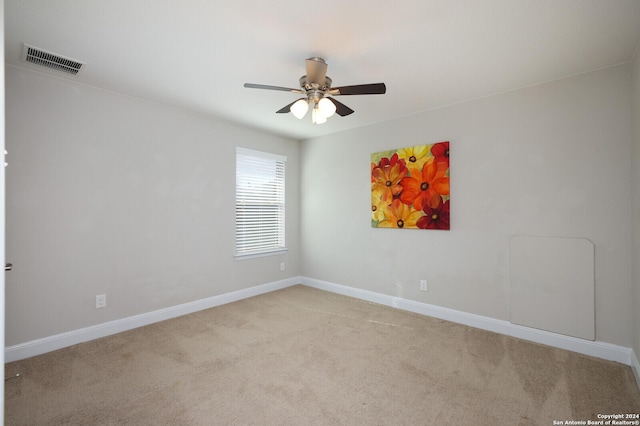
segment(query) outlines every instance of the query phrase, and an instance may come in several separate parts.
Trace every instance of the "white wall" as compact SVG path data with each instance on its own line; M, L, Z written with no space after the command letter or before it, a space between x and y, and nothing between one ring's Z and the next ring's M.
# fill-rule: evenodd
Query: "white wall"
M634 338L633 347L636 357L640 356L640 44L634 56L632 67L632 112L633 134L632 157L632 180L633 224L633 294L634 292L633 302L634 318L633 316L634 332ZM640 371L635 372L640 376Z
M7 171L7 257L16 265L7 280L6 305L6 342L8 346L299 275L299 202L298 141L273 136L189 112L79 85L69 81L11 67L6 67L7 143L12 165ZM235 151L236 145L287 155L287 254L240 261L233 259L234 233ZM107 294L107 308L95 309L95 295ZM287 271L279 272L280 261L287 261Z
M418 301L503 320L509 320L509 238L515 234L589 238L595 245L595 268L596 340L629 347L632 343L631 229L631 159L630 66L624 65L443 108L335 135L304 141L301 150L301 202L302 274L307 277ZM379 151L441 141L451 140L451 231L370 229L370 153ZM420 292L418 283L423 277L429 281L429 292Z

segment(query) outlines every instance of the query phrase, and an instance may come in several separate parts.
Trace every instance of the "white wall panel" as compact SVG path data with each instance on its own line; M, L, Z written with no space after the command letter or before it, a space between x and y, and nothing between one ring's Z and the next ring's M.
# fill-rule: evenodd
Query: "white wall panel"
M513 236L510 241L510 319L512 323L595 341L594 266L594 244L585 238L569 238L522 236Z

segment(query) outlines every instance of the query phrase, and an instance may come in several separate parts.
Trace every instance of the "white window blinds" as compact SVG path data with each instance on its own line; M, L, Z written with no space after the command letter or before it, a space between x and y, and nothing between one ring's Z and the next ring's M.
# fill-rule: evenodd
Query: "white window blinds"
M248 256L285 251L285 169L286 157L278 155L236 147L236 242L235 253L236 257Z

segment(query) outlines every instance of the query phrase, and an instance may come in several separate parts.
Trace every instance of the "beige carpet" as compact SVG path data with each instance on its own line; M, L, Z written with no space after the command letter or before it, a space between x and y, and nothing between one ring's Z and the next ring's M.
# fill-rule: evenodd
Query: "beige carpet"
M21 377L5 381L5 421L7 425L541 425L552 425L554 420L597 420L597 414L640 413L640 395L630 367L540 345L301 286L294 287L200 312L6 365L6 375L20 373Z

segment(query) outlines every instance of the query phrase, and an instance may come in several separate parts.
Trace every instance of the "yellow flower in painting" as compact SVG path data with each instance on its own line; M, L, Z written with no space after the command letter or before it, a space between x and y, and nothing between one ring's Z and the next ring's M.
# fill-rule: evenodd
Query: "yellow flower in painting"
M384 212L389 205L389 201L382 200L382 199L372 194L371 199L371 205L372 217L371 215L372 220L378 222L384 220L385 216L384 217Z
M398 195L403 190L399 183L407 174L407 170L403 163L396 161L396 162L373 167L371 173L371 185L372 195L384 201L390 202L394 196Z
M414 210L409 206L403 203L398 199L394 199L392 203L385 209L384 214L385 218L378 223L378 227L383 228L417 228L417 220L425 214L422 210Z
M427 158L431 156L431 150L430 152L431 145L420 145L399 149L398 151L398 155L400 159L404 159L406 163L407 167L421 169L423 165Z

